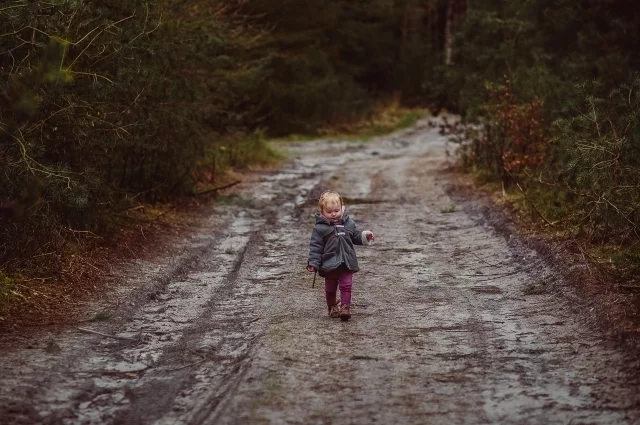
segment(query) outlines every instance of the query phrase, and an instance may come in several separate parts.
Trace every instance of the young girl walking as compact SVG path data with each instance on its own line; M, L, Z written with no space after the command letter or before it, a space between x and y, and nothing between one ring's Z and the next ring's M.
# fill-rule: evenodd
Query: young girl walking
M315 225L312 231L307 268L309 272L319 272L320 276L325 278L325 293L329 316L335 318L339 317L344 321L350 320L351 314L350 309L353 274L359 270L355 249L353 245L371 245L375 239L372 231L358 231L354 221L345 210L342 198L337 192L327 191L320 196L318 205L320 211L315 213ZM340 307L337 302L336 295L338 287L340 291Z

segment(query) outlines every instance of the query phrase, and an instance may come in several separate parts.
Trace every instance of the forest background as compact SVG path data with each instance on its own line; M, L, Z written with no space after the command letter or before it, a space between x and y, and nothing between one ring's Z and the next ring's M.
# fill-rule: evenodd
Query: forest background
M0 305L15 296L32 280L63 279L73 271L73 256L116 238L136 206L167 202L194 194L203 179L214 184L227 169L268 162L273 156L264 140L294 134L312 135L370 120L387 105L444 109L460 114L466 125L449 127L462 166L488 187L497 186L522 216L575 241L583 257L635 285L640 263L640 73L640 15L634 0L233 0L168 0L146 1L120 0L4 0L0 10Z

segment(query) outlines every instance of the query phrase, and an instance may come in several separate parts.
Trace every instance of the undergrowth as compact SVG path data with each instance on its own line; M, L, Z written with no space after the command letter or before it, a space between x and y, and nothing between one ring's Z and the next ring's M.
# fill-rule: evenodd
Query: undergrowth
M15 288L16 280L13 278L7 276L0 270L0 309L13 299L15 296Z

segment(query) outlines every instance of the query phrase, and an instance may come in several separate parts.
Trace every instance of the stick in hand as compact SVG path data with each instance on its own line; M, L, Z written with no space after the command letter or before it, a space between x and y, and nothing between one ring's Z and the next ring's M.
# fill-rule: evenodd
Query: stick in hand
M312 285L312 288L316 287L315 286L315 282L317 273L317 269L314 267L308 264L306 268L308 272L314 272L314 277Z

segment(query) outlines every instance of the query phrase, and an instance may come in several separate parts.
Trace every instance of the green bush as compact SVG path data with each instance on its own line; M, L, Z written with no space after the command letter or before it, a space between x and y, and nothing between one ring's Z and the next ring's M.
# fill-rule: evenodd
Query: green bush
M587 230L591 236L600 239L612 239L626 241L640 238L640 75L636 73L630 82L602 95L602 86L596 83L583 84L577 87L583 97L582 101L569 107L567 113L571 117L555 121L557 137L555 171L562 188L568 192L577 208L573 220Z

